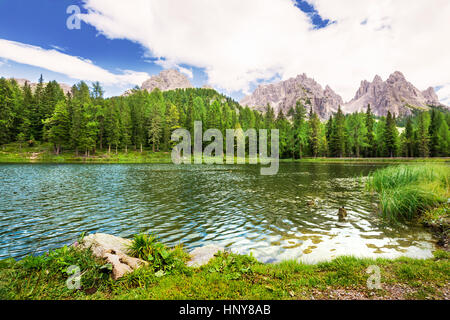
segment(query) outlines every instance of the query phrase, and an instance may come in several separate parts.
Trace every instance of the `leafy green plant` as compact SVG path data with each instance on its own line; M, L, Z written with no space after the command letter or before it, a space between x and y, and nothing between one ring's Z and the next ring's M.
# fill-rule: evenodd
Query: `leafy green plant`
M208 265L205 268L211 273L220 273L224 274L226 279L231 280L237 280L241 278L245 274L251 274L253 271L251 267L257 264L257 260L251 255L250 256L238 255L228 252L220 252L216 254L214 259L210 261Z
M168 273L187 272L187 268L185 264L189 256L184 250L182 246L177 246L174 248L169 248L159 241L155 236L144 234L139 234L134 236L131 246L129 248L129 253L133 256L141 259L150 263L159 277L160 277Z

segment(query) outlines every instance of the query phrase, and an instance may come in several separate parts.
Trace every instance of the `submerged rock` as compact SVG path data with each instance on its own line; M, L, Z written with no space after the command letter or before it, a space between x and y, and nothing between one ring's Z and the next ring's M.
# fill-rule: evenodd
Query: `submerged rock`
M207 246L206 246L194 249L190 254L190 261L188 261L187 266L197 268L202 266L208 264L209 261L214 258L215 255L219 252L224 251L224 248L213 245L209 245Z
M136 269L148 264L146 261L132 257L127 255L128 249L132 242L131 240L121 238L110 235L97 233L99 234L93 234L85 237L77 247L83 249L87 249L91 250L94 256L101 259L104 259L112 265L112 276L114 280L116 280L131 272Z

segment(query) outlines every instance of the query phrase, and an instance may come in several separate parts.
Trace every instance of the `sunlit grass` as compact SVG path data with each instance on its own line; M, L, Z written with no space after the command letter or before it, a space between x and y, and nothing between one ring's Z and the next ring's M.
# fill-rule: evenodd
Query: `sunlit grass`
M379 196L381 213L385 218L397 221L414 219L427 210L440 206L447 202L449 195L449 189L450 167L446 165L428 164L423 165L408 165L394 166L378 170L369 176L367 184L369 190L377 192Z
M163 271L155 266L155 259L148 259L150 264L137 270L114 282L110 277L110 269L105 267L106 262L95 258L89 250L78 250L72 247L65 247L38 257L28 257L20 261L12 259L0 260L0 299L33 299L37 300L58 299L98 299L103 300L122 299L231 299L236 300L309 299L313 296L320 298L331 298L330 294L335 290L352 290L367 296L368 267L375 265L379 267L381 272L381 281L383 285L399 284L403 287L414 288L415 294L410 298L420 298L445 299L445 287L448 283L450 265L448 252L436 251L434 259L425 260L405 258L395 260L379 259L361 259L353 257L341 257L329 262L312 265L299 263L295 261L287 261L277 264L263 264L256 261L253 257L225 252L219 254L206 265L196 269L185 267L187 272L174 272L178 267L169 272ZM70 290L65 283L69 275L66 269L71 265L78 265L82 274L80 290ZM146 250L154 252L159 243L152 238L141 236L134 246L137 254L144 258ZM389 297L389 291L377 290L376 295ZM174 250L184 251L179 247Z

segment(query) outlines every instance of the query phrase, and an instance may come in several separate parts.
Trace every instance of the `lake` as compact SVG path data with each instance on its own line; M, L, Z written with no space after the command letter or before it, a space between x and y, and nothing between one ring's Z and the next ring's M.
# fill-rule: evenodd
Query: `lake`
M226 247L237 253L252 253L260 261L269 263L294 258L309 263L332 259L340 255L393 258L403 256L422 258L431 257L434 246L431 234L419 226L386 226L376 214L376 198L364 189L365 177L381 165L352 164L281 163L278 176L261 176L259 166L183 166L152 164L83 165L79 164L0 164L0 259L11 257L19 259L29 254L39 254L74 242L82 232L93 233L101 232L126 237L142 232L148 232L159 236L160 240L168 245L183 244L189 249L208 244L214 244ZM347 221L339 221L337 212L343 205L348 211Z

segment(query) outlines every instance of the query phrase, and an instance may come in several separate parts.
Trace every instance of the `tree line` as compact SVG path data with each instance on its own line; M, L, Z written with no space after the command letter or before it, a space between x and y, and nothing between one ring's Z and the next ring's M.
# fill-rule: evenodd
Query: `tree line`
M193 133L194 121L202 121L204 131L212 128L221 130L226 137L226 129L280 129L280 157L285 158L323 157L445 157L449 155L449 136L450 113L442 109L432 108L428 111L416 111L413 116L399 119L389 112L386 117L375 117L369 104L366 112L345 115L340 108L328 121L322 123L308 101L300 101L286 113L275 114L274 109L268 105L264 113L241 106L233 100L210 89L181 89L165 92L155 89L151 93L135 88L128 96L105 98L103 89L97 81L90 88L84 81L74 85L69 93L65 94L56 81L45 84L42 75L34 89L27 83L22 87L14 80L0 79L0 145L15 142L32 144L37 141L53 143L55 154L60 154L63 150L91 156L99 150L117 153L120 149L127 153L130 148L140 151L146 150L168 152L172 149L171 133L178 128L185 128ZM400 123L404 128L397 128Z

